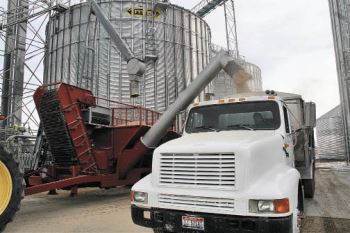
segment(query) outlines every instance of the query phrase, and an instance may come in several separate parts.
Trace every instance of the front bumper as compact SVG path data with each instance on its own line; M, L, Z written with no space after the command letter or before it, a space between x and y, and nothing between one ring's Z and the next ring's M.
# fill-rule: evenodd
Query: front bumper
M132 205L131 210L133 222L138 225L151 228L160 228L165 229L166 224L171 226L173 230L169 232L183 233L205 232L212 233L292 233L292 216L275 218L261 217L254 217L236 216L212 214L191 212L151 208L153 209L145 209ZM204 218L205 231L194 230L182 228L182 216L186 215L196 216ZM149 212L150 218L145 218L144 212ZM169 226L167 230L169 231Z

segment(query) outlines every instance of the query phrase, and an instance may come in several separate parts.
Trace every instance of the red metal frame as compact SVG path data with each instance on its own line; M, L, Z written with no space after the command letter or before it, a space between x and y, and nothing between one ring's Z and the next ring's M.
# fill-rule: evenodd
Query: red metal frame
M48 183L39 176L31 176L27 177L28 184L24 194L29 195L54 189L71 188L72 194L76 194L78 187L95 185L104 188L109 188L124 185L132 185L151 171L152 151L148 149L141 143L140 139L159 118L161 114L152 110L140 107L109 100L99 97L95 97L90 91L62 83L56 83L51 85L39 87L34 95L34 101L39 110L41 99L46 91L53 88L57 90L57 94L67 127L75 149L76 156L79 161L79 164L69 167L59 167L54 164L46 169L49 176L54 178L54 181ZM111 124L107 126L103 125L96 126L83 121L82 109L95 106L98 101L106 101L111 110ZM170 130L163 140L163 142L170 140L178 136L176 133Z
M143 106L136 106L115 101L106 99L101 97L95 97L97 101L101 100L106 101L112 112L112 119L111 126L129 126L142 125L151 126L159 119L162 114L156 111L142 107Z
M79 159L80 168L83 172L92 173L96 173L96 162L94 157L92 145L84 122L81 110L81 105L94 106L96 105L96 100L91 91L86 90L68 85L69 84L60 83L54 85L57 91L57 95L60 101L61 108L63 112L64 118L72 140L75 150L78 161ZM34 98L37 108L39 108L41 99L47 89L47 86L43 87L39 87L35 93Z

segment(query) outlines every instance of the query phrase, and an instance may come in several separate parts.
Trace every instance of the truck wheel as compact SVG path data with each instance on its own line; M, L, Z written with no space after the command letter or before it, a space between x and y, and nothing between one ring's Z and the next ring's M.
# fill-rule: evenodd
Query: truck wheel
M301 226L302 220L304 217L304 188L302 184L302 181L300 181L298 186L298 200L297 213L296 227L296 233L300 233L301 231Z
M304 179L303 182L304 190L304 194L306 198L312 198L314 197L315 189L315 163L313 163L313 172L312 172L313 174L312 179Z
M5 229L6 224L10 222L15 214L19 209L20 202L23 197L23 176L20 171L18 165L14 160L10 154L8 154L0 145L0 207L0 233Z
M299 210L297 216L296 229L296 233L301 233L301 228L303 216L303 213L300 211Z

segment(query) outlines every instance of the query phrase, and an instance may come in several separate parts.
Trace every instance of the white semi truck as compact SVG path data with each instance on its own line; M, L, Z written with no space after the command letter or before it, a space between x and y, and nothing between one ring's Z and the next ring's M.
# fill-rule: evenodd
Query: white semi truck
M152 173L134 185L131 192L132 216L134 223L146 227L153 228L155 232L209 232L213 233L226 232L297 233L299 229L304 197L312 198L315 190L314 166L315 160L314 143L315 103L305 103L300 95L267 91L259 93L242 93L225 99L203 102L195 102L190 106L186 123L181 137L161 145L154 151L153 158ZM152 137L157 138L157 134L149 132L142 142L147 146L152 146ZM159 124L167 126L164 122L173 120L169 109ZM207 75L205 70L202 75L207 77L207 82L213 78ZM177 101L183 103L182 108L186 105L182 99ZM173 114L181 109L174 109Z

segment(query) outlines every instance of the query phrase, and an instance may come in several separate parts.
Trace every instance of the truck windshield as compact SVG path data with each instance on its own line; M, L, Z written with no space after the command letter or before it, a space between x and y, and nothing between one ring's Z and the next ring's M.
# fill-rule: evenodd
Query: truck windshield
M188 133L193 133L217 131L242 130L274 130L279 128L280 124L280 117L278 104L274 101L259 101L255 102L247 102L227 104L217 105L212 105L192 108L189 114L185 130Z

